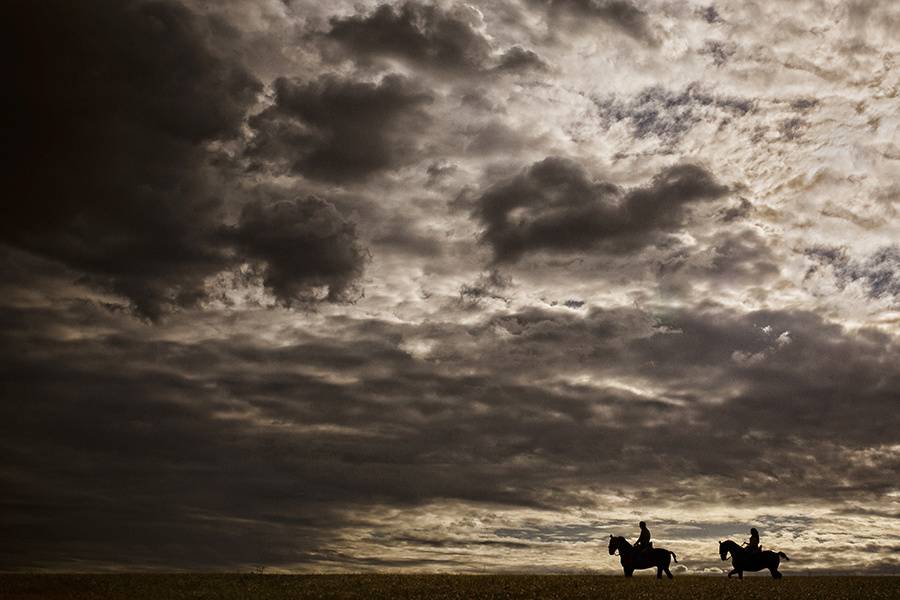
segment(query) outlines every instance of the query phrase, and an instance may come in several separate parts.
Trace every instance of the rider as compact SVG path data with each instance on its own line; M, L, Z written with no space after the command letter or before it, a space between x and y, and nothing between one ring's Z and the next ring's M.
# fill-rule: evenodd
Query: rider
M640 521L639 526L641 531L639 537L634 545L635 550L642 552L652 548L651 538L651 534L644 521Z
M749 539L744 545L749 552L761 552L759 533L756 528L751 528L750 532L751 534Z

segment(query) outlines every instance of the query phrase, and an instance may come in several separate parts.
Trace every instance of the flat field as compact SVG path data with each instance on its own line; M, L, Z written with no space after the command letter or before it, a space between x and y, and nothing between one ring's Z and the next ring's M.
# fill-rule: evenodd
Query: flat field
M313 575L185 574L161 574L67 575L24 574L20 575L0 575L0 600L84 600L253 599L328 599L393 600L418 599L429 600L600 599L644 600L659 599L683 600L754 599L778 600L797 599L822 600L840 599L900 600L900 577L829 577L787 576L779 581L758 577L746 578L742 581L720 577L677 576L671 581L642 576L627 580L623 577L590 575Z

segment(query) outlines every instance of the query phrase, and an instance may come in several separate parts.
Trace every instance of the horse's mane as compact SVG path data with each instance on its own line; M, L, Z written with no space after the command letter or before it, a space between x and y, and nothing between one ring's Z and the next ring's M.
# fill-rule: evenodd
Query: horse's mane
M611 538L617 540L620 544L624 544L626 547L631 548L633 547L624 536L611 536Z

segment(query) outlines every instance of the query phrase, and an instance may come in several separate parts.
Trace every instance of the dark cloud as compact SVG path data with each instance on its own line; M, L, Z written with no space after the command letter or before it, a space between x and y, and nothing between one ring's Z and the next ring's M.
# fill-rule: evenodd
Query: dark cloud
M15 61L10 87L17 90L4 117L8 122L3 143L9 176L0 235L5 242L60 261L83 271L91 280L127 297L139 313L153 319L169 306L193 305L202 294L202 279L222 268L223 251L211 239L220 217L219 188L204 144L236 136L245 111L262 87L242 66L217 53L209 41L221 33L213 24L173 2L162 2L14 3L7 7L17 50L29 60Z
M649 43L656 43L656 38L651 27L648 15L630 0L529 0L532 4L545 7L551 18L568 17L576 19L596 19L608 23L635 39Z
M518 46L511 47L501 55L498 64L491 43L478 28L479 14L470 7L458 6L448 11L439 6L408 1L397 7L384 3L369 14L330 19L330 29L325 35L326 39L337 44L346 55L361 63L366 63L378 58L388 58L401 60L412 66L448 74L470 75L488 71L495 67L500 70L542 69L545 65L536 53Z
M845 248L830 246L820 246L808 249L805 254L817 264L807 271L807 279L822 267L830 267L837 286L841 289L845 288L848 284L857 282L861 284L870 298L877 299L888 297L900 299L900 247L893 245L881 247L863 260L852 259Z
M691 287L702 281L712 281L718 285L741 284L760 284L780 273L778 260L762 235L753 229L718 232L709 239L704 239L693 248L676 248L673 253L659 262L658 279L661 285L670 292L678 290L682 293L689 293Z
M355 225L344 218L331 203L313 196L303 199L270 203L255 201L243 207L240 224L229 234L235 245L247 260L256 262L263 284L285 306L325 299L332 301L344 301L357 297L360 291L354 288L356 280L361 276L366 258L365 252L358 242Z
M544 61L538 54L531 50L526 49L519 46L514 46L502 54L496 70L505 71L540 70L548 69L548 65Z
M885 415L900 374L894 368L883 372L882 365L899 350L889 335L866 329L853 335L809 312L763 311L739 314L710 307L652 315L627 309L593 310L583 319L572 312L529 311L503 317L495 323L513 336L508 346L490 346L471 360L485 360L491 355L498 370L514 370L520 361L532 363L531 377L538 379L545 374L575 370L591 373L600 386L609 378L635 376L668 391L653 398L676 401L669 410L659 407L673 417L685 408L709 428L710 435L730 437L754 428L773 434L785 427L804 440L831 443L840 429L840 443L849 445L889 443L891 424L879 422L879 415ZM860 401L851 408L841 399L851 396ZM610 421L621 424L629 419L625 414ZM578 394L577 386L569 389L569 393ZM731 452L720 448L722 458ZM736 449L735 459L743 451Z
M454 71L479 71L492 53L489 41L468 22L443 10L439 6L421 4L417 2L406 2L396 9L388 4L381 5L370 14L331 19L331 28L326 37L338 42L360 60L380 56L399 58L415 65Z
M229 209L221 199L229 194L232 174L228 159L209 149L209 144L233 141L239 134L243 118L263 87L247 70L216 49L229 39L215 41L229 30L172 2L112 2L108 3L15 4L22 50L30 57L28 67L14 73L19 93L11 117L15 121L4 147L11 160L11 188L5 196L7 214L0 231L4 242L61 262L81 273L82 280L125 297L139 316L155 321L171 309L195 306L209 295L207 279L249 261L262 261L265 282L282 301L299 290L322 284L329 286L328 300L342 297L361 267L353 231L334 211L284 210L255 203L248 207L237 237L223 235ZM313 227L342 229L343 233L322 242L309 235ZM253 227L275 225L280 248ZM279 211L276 223L258 223L264 210Z
M363 82L325 75L310 83L281 77L274 82L275 100L273 105L249 120L256 134L247 155L262 160L274 168L282 168L311 178L337 182L359 180L378 172L396 168L416 159L423 130L431 120L424 108L434 100L429 92L410 80L398 75L389 75L377 82Z
M738 313L711 306L653 315L631 307L579 311L527 309L467 325L437 323L419 327L367 319L330 318L328 337L298 329L288 345L263 344L242 334L187 344L108 333L62 343L53 332L78 321L104 318L95 306L85 302L60 310L4 308L2 366L5 390L20 402L0 404L4 472L4 564L14 568L65 564L67 557L87 563L165 567L326 564L343 531L355 527L402 536L393 522L386 530L365 507L413 508L443 499L510 507L591 508L588 497L568 490L629 490L626 503L662 498L673 504L834 501L867 502L895 489L896 455L877 449L896 440L897 348L889 336L868 330L851 333L810 313L783 311ZM407 336L423 336L434 344L429 356L417 359L401 349ZM542 536L507 528L485 541ZM580 530L561 526L552 536L578 536ZM565 379L591 372L591 384ZM631 381L632 392L612 385L616 380Z
M511 262L533 251L583 251L591 249L613 253L631 252L658 242L664 236L680 228L687 207L690 203L718 198L729 191L702 168L694 165L678 165L659 172L647 186L626 190L612 183L593 180L581 166L567 159L551 157L536 163L511 179L492 186L478 198L475 213L484 226L483 240L492 246L496 262Z
M674 92L659 86L648 87L634 97L626 99L612 97L595 100L601 122L607 126L621 121L630 124L635 137L640 139L653 135L665 144L676 144L698 123L714 118L727 118L746 115L754 110L754 103L746 99L716 95L706 90L700 84L692 83L680 92Z

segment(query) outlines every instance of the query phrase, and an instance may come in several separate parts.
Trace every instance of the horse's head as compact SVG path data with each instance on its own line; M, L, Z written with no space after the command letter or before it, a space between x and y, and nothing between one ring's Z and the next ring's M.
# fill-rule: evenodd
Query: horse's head
M623 538L611 535L610 536L609 545L608 547L610 555L614 555L619 546L620 540Z
M725 541L719 541L719 552L721 560L723 561L727 560L729 552L732 551L735 544L732 540L727 540Z

